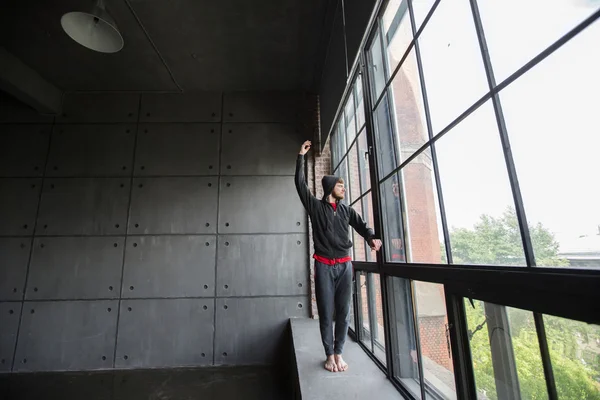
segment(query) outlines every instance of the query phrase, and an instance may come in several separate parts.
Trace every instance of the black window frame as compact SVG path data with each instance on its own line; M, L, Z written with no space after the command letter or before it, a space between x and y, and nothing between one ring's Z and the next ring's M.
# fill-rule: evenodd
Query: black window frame
M404 12L409 12L412 23L413 39L395 69L386 74L386 85L377 99L372 98L373 78L368 68L368 50L374 39L383 37L381 19L387 5L386 1L378 1L375 8L375 19L370 22L367 35L360 48L358 58L350 74L349 87L353 88L358 76L362 77L362 91L365 121L365 128L357 127L357 134L346 149L352 149L363 129L367 139L369 172L371 180L371 188L354 200L353 205L360 201L366 213L365 200L371 197L375 230L379 238L387 237L383 221L380 185L393 175L399 172L425 150L431 151L448 264L398 263L387 262L380 251L375 262L354 262L355 272L353 305L354 309L355 327L361 326L358 313L362 313L359 274L378 274L380 278L386 349L386 364L382 363L369 348L362 343L360 329L350 333L383 371L402 394L408 398L415 398L394 375L397 362L392 355L395 341L391 316L395 311L388 291L389 279L395 277L409 280L443 284L444 289L457 396L461 399L476 399L477 395L470 350L464 300L475 298L482 301L533 311L534 315L549 399L557 399L556 390L542 317L542 313L600 325L600 270L565 268L535 268L535 260L524 207L499 96L501 91L576 36L588 26L600 19L600 8L501 82L496 83L476 0L469 0L489 87L489 91L437 133L432 130L431 121L418 39L441 1L437 0L417 30L414 24L415 18L411 0L402 0L399 10L405 5ZM501 266L454 264L436 155L435 142L489 100L493 104L523 244L527 266L518 268ZM373 111L387 94L391 83L412 50L416 52L418 70L424 99L428 139L419 149L385 176L380 176L377 147L374 128ZM433 388L428 388L421 378L421 397L428 396L437 398ZM332 165L334 171L347 156L339 154L338 165ZM341 105L345 105L349 88L347 87ZM422 375L422 361L419 353L419 367ZM341 106L341 116L343 120L345 107ZM340 110L334 121L339 123ZM398 22L401 18L396 15L393 20ZM371 315L370 327L376 315ZM338 132L335 124L332 133Z

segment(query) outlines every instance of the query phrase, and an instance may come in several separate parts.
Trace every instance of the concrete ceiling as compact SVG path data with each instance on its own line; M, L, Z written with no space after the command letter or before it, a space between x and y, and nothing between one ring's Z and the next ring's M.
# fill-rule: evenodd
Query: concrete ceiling
M84 48L69 38L61 28L60 19L64 13L72 11L88 11L93 4L91 0L0 0L0 45L52 84L64 91L167 91L232 90L303 90L314 91L318 83L322 43L327 43L328 30L323 31L327 10L335 0L105 0L108 10L116 21L125 41L125 48L117 54L101 54Z

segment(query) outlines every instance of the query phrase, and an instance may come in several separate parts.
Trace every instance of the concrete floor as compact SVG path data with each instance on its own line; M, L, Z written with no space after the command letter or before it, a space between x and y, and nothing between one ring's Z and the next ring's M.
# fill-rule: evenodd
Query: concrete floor
M291 396L291 389L286 386L287 382L275 369L267 367L211 367L211 368L156 370L112 371L84 373L57 373L0 375L0 399L5 400L142 400L205 400L209 399L230 400L288 400Z
M298 377L302 399L313 400L329 400L333 399L354 400L374 399L381 400L399 400L404 398L396 389L382 372L359 346L356 342L348 338L345 345L344 358L349 365L349 369L341 373L332 373L323 369L323 363L325 358L320 337L318 321L309 319L291 319L292 333L296 360L298 367Z

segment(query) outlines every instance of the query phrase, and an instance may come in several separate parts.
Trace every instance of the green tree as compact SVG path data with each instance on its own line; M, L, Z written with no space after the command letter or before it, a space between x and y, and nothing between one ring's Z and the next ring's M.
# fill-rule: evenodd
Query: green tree
M552 366L559 398L570 400L600 400L599 367L598 363L595 370L581 362L581 356L577 354L585 340L590 341L600 340L600 331L598 327L575 321L554 317L544 316L544 320L551 358ZM522 398L530 400L547 399L547 393L538 341L532 312L508 307L510 330ZM485 327L485 312L482 301L475 301L473 308L469 302L465 304L470 335L470 344L476 382L477 391L482 399L498 400L488 333Z
M522 241L515 210L511 207L506 210L499 219L483 214L475 225L473 229L459 228L453 229L451 233L452 254L455 263L470 264L509 265L525 265L525 260ZM528 226L537 265L544 266L568 266L568 260L558 256L559 245L553 234L540 223Z
M600 400L600 361L597 351L586 355L581 349L600 341L600 327L556 317L544 316L545 327L559 399L588 400ZM472 229L459 228L452 230L450 236L454 263L501 265L525 265L522 242L517 218L514 209L507 209L499 219L483 214ZM532 312L523 310L508 308L511 335L519 380L519 385L523 399L547 399L545 382L536 330ZM474 308L467 301L466 308L472 356L478 393L483 399L497 399L496 387L490 346L483 303L477 301ZM568 266L568 261L558 256L559 246L552 233L538 223L529 227L537 265L550 266Z

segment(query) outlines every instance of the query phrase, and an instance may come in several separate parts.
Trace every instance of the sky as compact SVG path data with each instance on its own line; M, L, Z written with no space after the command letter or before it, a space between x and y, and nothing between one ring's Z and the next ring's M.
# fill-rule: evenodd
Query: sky
M561 246L561 251L568 251L577 245L579 236L600 234L600 20L596 22L501 92L500 97L527 216L530 224L541 223L554 233ZM451 227L472 227L482 213L498 217L513 201L493 108L489 101L437 142L436 147L448 222ZM426 85L434 132L438 132L489 90L468 0L442 0L419 40ZM502 81L600 7L599 0L477 0L497 84ZM417 24L424 19L432 0L413 0Z

